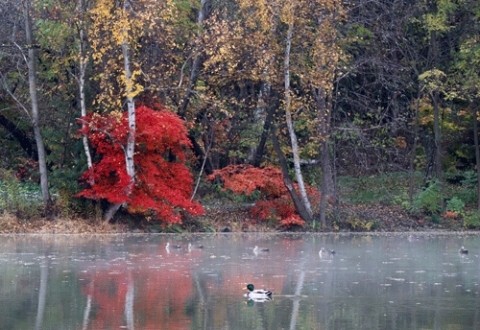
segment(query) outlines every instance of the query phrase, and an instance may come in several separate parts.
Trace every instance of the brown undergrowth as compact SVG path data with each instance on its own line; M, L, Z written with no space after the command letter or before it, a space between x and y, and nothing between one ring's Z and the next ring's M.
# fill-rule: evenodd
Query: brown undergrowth
M108 224L104 222L78 218L64 218L60 217L52 220L47 220L44 218L19 219L13 215L6 213L0 216L0 234L26 234L30 233L43 234L51 234L55 233L70 234L76 234L97 233L101 234L112 233L125 233L130 231L130 228L124 224L117 223L113 224Z
M328 213L329 222L326 230L321 229L318 223L308 225L304 227L288 228L279 226L277 222L255 219L248 210L252 205L228 203L213 203L205 207L206 214L204 216L186 219L181 226L163 226L157 222L138 219L133 220L128 218L122 217L114 223L106 223L101 220L65 217L58 217L53 220L47 220L43 218L31 219L18 219L15 215L4 213L0 216L0 234L52 233L79 234L95 233L99 234L118 233L185 232L269 232L293 230L300 231L367 232L371 231L382 232L440 230L463 230L463 224L461 219L440 218L438 222L433 222L427 217L412 216L399 206L371 205L341 205L335 211L331 210Z

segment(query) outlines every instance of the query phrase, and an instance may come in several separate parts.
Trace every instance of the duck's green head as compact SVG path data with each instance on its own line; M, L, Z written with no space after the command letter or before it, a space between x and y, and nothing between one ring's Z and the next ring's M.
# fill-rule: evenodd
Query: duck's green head
M248 290L252 292L253 290L254 292L254 285L252 284L248 284L247 287Z

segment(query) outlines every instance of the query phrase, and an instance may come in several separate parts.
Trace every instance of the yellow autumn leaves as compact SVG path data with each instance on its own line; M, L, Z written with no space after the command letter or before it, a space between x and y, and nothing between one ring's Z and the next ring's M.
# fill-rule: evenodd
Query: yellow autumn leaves
M102 91L96 96L95 103L108 111L121 108L123 98L134 98L145 89L139 82L142 72L138 63L130 59L133 69L130 76L125 72L122 46L127 46L134 56L135 52L139 46L137 41L145 31L154 26L155 22L148 11L143 14L134 16L127 6L112 0L97 0L89 12L91 19L91 25L89 29L89 36L91 44L94 65L101 68L95 76ZM144 6L148 7L148 1L144 1Z

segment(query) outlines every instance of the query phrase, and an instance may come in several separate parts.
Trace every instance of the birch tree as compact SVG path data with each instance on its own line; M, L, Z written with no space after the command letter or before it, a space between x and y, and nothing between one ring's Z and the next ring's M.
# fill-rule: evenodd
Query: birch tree
M78 0L77 9L77 13L79 17L78 28L78 75L76 78L78 83L81 114L82 118L87 115L86 97L85 91L86 83L86 72L88 60L88 57L86 49L87 45L86 38L86 27L85 29L86 21L85 12L86 12L84 0ZM88 168L92 168L92 157L91 155L87 137L83 135L82 140L85 155L87 160L87 164ZM82 127L83 129L86 123L82 123Z
M99 0L90 12L92 19L92 26L91 33L93 58L96 63L104 66L105 72L97 73L96 77L103 92L96 98L96 103L107 111L117 112L122 111L123 100L126 104L128 115L128 133L127 140L123 148L125 156L125 166L130 179L130 183L127 189L127 196L131 192L135 184L135 135L136 131L135 112L135 97L143 91L143 86L138 83L138 77L141 73L139 65L135 65L132 60L132 54L138 44L136 40L144 33L144 25L150 22L147 14L140 17L134 16L145 12L145 7L141 7L142 11L134 12L131 1L126 0L122 3L106 0ZM112 204L105 214L105 221L110 221L122 204ZM113 73L115 78L113 81L107 73ZM116 60L121 58L121 63ZM138 5L145 5L144 2Z
M303 202L311 215L313 215L312 208L305 189L301 167L301 158L292 115L292 100L290 84L290 57L292 57L292 41L296 47L295 56L294 73L300 89L295 101L297 112L304 112L303 119L301 113L299 118L307 121L313 143L318 144L318 152L309 151L306 145L306 155L312 155L319 154L322 174L321 189L322 195L317 208L319 212L321 225L326 227L326 216L327 200L332 193L333 182L329 151L330 122L331 118L333 86L337 67L341 57L341 50L338 44L337 32L337 25L344 17L345 13L341 1L331 0L323 0L319 1L305 1L296 7L288 4L284 9L283 21L288 25L286 40L284 70L285 80L285 105L286 121L291 143L295 175Z
M283 20L288 26L287 34L285 40L284 65L284 106L286 123L290 139L293 158L293 162L296 180L298 184L302 201L310 219L313 215L312 208L306 190L300 163L300 154L297 137L294 128L292 116L291 105L292 101L290 81L290 62L292 42L295 20L295 5L289 2L286 6Z

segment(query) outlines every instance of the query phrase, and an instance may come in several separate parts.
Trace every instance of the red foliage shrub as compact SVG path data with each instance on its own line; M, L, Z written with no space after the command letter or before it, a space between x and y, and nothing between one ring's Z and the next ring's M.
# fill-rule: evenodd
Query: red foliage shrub
M229 190L236 194L241 194L250 195L256 191L260 192L260 200L256 202L250 211L253 216L263 220L274 220L278 221L280 225L287 227L298 226L304 226L304 221L297 213L289 194L284 184L281 170L272 166L261 168L254 167L250 165L230 165L214 172L207 178L212 181L219 177L223 184L224 189ZM308 193L312 199L317 200L319 197L319 191L312 187L308 187Z
M223 183L224 189L234 192L232 193L250 195L255 191L259 191L267 198L272 198L279 197L287 192L284 186L281 171L277 168L270 166L262 168L254 167L250 165L230 165L226 167L215 171L207 178L212 181L219 176Z
M126 143L128 130L128 122L127 113L117 116L112 114L103 116L96 114L89 115L82 119L88 123L81 133L87 135L98 157L98 161L81 176L89 186L80 192L78 196L97 200L104 199L112 203L127 203L131 213L145 213L153 212L161 219L169 223L181 223L180 209L194 215L203 214L203 209L200 204L190 201L190 197L192 190L193 178L185 163L185 150L190 147L190 143L185 126L179 117L165 109L157 111L145 106L141 106L136 109L136 137L135 168L136 172L135 185L131 194L127 194L130 178L126 172L125 155L123 150Z
M283 226L289 228L287 227L299 226L303 226L305 223L306 222L297 215L298 214L294 214L290 216L281 220L280 223Z

